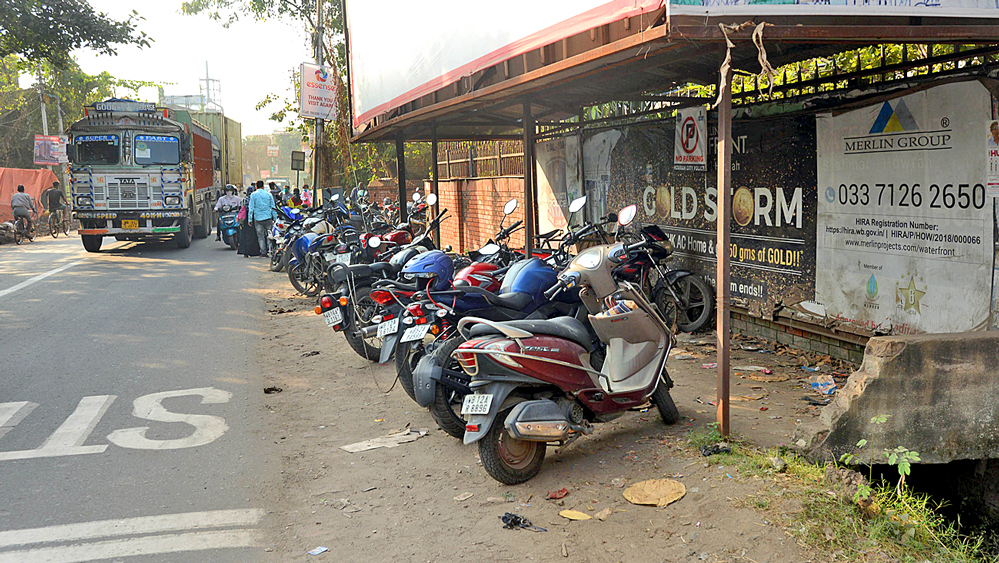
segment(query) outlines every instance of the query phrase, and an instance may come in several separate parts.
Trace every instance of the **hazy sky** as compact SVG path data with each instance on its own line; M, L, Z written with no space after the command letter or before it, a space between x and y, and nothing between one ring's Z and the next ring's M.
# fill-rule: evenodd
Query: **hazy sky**
M259 112L254 106L269 93L295 98L291 88L291 72L301 64L312 60L307 33L299 22L276 20L260 23L246 18L227 29L205 16L187 16L180 14L181 0L161 0L157 2L135 2L131 0L89 0L93 8L119 20L125 19L133 8L146 18L138 26L155 40L151 47L143 49L133 46L118 46L118 56L97 56L91 50L74 53L82 69L92 75L106 70L116 77L167 83L164 87L166 95L198 95L200 79L204 79L206 60L211 78L220 80L222 104L227 116L241 123L243 135L265 134L284 126L268 119L272 109L280 107L276 103ZM139 94L146 100L157 101L156 89L142 89Z

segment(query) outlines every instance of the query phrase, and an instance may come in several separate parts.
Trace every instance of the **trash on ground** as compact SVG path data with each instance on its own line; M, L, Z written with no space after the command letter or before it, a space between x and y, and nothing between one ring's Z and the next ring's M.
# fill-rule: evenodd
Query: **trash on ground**
M760 350L760 348L755 346L747 345L743 345L742 344L741 349L747 351L756 351Z
M764 368L762 371L761 369L762 373L769 375L774 373L773 372L773 371L768 368Z
M268 309L268 313L269 312L273 314L281 314L294 312L294 311L290 309L286 309L282 307L277 307L279 308L272 309Z
M307 352L306 352L302 354L302 357L309 357L318 355L322 352L315 350Z
M801 366L801 369L808 372L817 372L821 370L818 366L814 367L806 366Z
M767 383L774 383L786 381L790 378L786 375L770 374L765 374L768 372L764 372L765 375L749 374L744 377L747 379Z
M806 401L809 405L816 406L824 406L828 404L831 399L821 400L806 396L802 396L801 400Z
M712 369L717 368L717 363L706 363L701 366L704 369Z
M545 498L550 500L555 499L561 499L565 497L569 493L568 489L564 487L558 490L548 492Z
M587 520L592 519L592 517L582 512L574 510L563 510L559 512L559 515L570 520Z
M369 492L377 489L377 487L373 486L371 487L369 487L362 490L361 492Z
M690 354L681 354L676 356L675 355L674 359L679 360L693 360L704 356L700 355L695 356Z
M765 393L756 393L758 394L740 395L735 395L731 397L731 401L752 401L761 400L768 395Z
M404 443L412 442L428 434L428 429L424 428L418 429L411 429L408 425L404 429L376 438L342 446L339 448L350 453L355 453L380 448L391 448L396 447Z
M648 505L654 505L658 507L664 507L682 498L686 493L686 487L678 481L671 479L653 479L637 483L626 489L623 494L626 499L633 504Z
M282 392L283 390L282 388L271 386L273 387L268 387L263 389L264 394L274 394Z
M516 495L510 492L507 492L502 495L504 499L508 502L516 502Z
M309 556L310 555L317 555L325 552L329 550L329 548L323 546L320 546L308 551Z
M824 375L814 376L810 381L811 388L816 392L823 395L834 395L837 389L837 386L831 375L823 374Z
M731 453L731 447L725 442L720 442L715 444L703 446L700 449L703 456L709 456L718 454L723 453Z
M500 518L504 524L503 528L512 529L516 529L520 528L527 529L538 532L546 532L547 529L536 526L533 525L530 520L525 517L512 513L508 512L501 516Z
M474 493L468 492L467 492L460 495L454 497L455 502L456 501L463 501L467 500L473 496L474 496Z
M739 366L732 366L731 368L732 370L747 371L764 371L768 369L763 366L747 365L741 365Z
M608 507L598 512L593 516L600 521L604 521L613 513L612 508Z

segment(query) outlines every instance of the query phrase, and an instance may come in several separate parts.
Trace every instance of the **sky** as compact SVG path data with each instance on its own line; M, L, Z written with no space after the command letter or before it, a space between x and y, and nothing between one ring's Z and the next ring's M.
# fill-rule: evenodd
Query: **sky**
M180 13L181 0L162 0L150 2L135 2L131 0L89 0L94 9L118 20L125 20L133 8L146 19L138 27L154 40L151 47L141 49L131 45L118 45L118 56L98 55L88 50L80 50L74 53L82 69L91 75L106 71L118 78L163 82L166 95L199 95L199 79L205 79L207 61L210 78L220 80L221 102L227 116L241 123L243 136L269 133L286 126L267 119L272 111L281 107L276 102L259 112L254 107L270 93L295 99L291 84L291 72L303 62L313 61L307 33L300 22L276 20L257 22L247 17L227 28L203 15L187 16ZM148 101L158 101L156 88L140 89L140 97Z

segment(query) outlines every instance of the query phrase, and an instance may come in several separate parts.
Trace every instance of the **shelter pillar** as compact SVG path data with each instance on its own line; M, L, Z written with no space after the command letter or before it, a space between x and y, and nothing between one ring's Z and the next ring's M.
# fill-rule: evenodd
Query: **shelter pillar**
M396 146L398 186L398 193L400 212L400 221L404 222L408 221L407 199L406 192L406 179L405 156L404 152L405 146L404 139L401 134L396 139Z
M716 283L717 381L717 420L720 432L724 436L729 436L730 390L730 285L730 257L729 253L730 243L731 201L732 109L731 88L732 72L726 67L722 67L729 75L721 78L720 84L724 85L720 104L718 106L717 168L718 205L717 210Z
M525 101L523 105L523 142L524 184L525 257L531 257L533 253L533 241L535 233L534 177L535 171L534 144L535 122L533 118L529 101Z
M437 199L433 206L433 215L435 218L439 216L439 202L440 196L438 192L439 187L438 156L437 124L433 123L431 129L431 158L432 164L431 187L431 193L435 195ZM437 246L441 247L440 227L439 222L434 229L434 239Z

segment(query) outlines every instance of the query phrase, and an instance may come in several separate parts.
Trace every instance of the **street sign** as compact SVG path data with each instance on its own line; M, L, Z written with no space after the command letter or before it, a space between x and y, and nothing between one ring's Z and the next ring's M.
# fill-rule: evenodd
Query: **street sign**
M291 156L291 169L299 171L305 170L305 151L292 151Z

